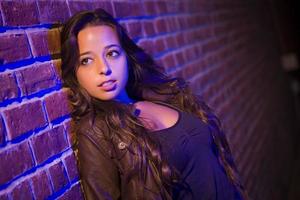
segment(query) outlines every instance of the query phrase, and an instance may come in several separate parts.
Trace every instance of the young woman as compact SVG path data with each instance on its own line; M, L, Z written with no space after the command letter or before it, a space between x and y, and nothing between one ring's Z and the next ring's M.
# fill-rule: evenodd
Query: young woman
M70 89L70 100L73 106L72 117L75 123L76 141L78 152L79 167L84 193L86 199L126 199L130 200L187 199L222 199L226 200L237 199L248 199L247 194L242 186L227 142L218 119L198 96L193 95L186 82L179 78L171 78L164 74L163 69L156 65L153 59L131 40L124 29L111 15L102 9L91 11L84 11L76 14L66 22L61 32L62 76L65 86Z

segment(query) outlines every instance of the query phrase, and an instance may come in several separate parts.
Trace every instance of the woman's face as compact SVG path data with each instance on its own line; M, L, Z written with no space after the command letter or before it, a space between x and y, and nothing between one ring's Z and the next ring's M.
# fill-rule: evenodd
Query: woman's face
M79 52L79 66L76 72L77 79L80 85L92 96L101 100L106 100L121 99L127 95L125 88L128 78L127 59L125 51L121 47L118 37L115 31L112 27L105 25L101 25L97 26L89 26L83 29L79 32L77 37Z

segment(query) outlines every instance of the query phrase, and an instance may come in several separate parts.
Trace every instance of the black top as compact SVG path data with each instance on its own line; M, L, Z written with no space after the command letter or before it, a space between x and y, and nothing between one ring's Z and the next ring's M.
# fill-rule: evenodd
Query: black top
M187 199L200 200L227 200L240 199L236 193L236 190L227 177L223 168L219 163L213 149L213 140L208 125L192 114L181 111L174 107L171 107L178 111L179 117L175 125L165 129L151 132L151 137L160 142L163 154L165 155L168 162L179 170L181 176L189 186L193 194L193 196L181 189L174 189L173 192L174 199L187 200ZM167 104L161 103L163 104L169 106Z

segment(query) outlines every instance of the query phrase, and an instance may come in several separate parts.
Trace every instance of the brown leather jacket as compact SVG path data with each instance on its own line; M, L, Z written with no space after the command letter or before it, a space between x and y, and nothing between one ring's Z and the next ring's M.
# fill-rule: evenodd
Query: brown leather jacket
M125 182L125 178L128 173L128 169L133 158L130 151L127 148L129 144L116 138L112 143L105 140L102 134L93 134L90 130L88 121L80 123L79 131L77 129L78 149L79 168L85 199L92 200L112 200L110 199L116 200L120 199L125 200L139 200L143 199L148 200L158 200L162 199L159 193L159 189L150 175L152 173L148 173L145 188L134 181Z

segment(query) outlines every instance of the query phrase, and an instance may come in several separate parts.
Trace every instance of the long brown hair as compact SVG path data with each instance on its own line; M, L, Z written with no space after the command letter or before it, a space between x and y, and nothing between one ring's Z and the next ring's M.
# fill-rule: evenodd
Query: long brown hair
M89 120L92 125L95 134L99 134L99 130L104 122L111 131L103 133L109 142L115 137L131 143L130 147L134 157L134 161L130 175L127 179L135 179L143 184L145 183L145 174L150 167L154 180L161 189L160 194L163 199L172 199L171 192L171 186L180 181L180 176L174 167L169 165L164 158L160 149L160 145L149 137L149 130L146 129L141 122L133 113L133 106L120 103L113 100L109 101L102 101L89 96L87 92L80 86L76 78L76 71L78 67L79 57L77 38L78 32L87 26L107 25L112 27L116 32L122 47L125 51L127 56L129 76L126 88L129 97L137 101L144 100L150 101L157 100L166 102L175 106L184 111L195 114L204 122L209 125L214 141L217 156L229 179L235 186L241 197L247 200L247 194L242 185L227 142L221 127L221 123L208 106L197 96L193 95L187 83L182 78L171 78L165 74L163 69L155 63L151 56L133 42L128 36L125 29L108 13L102 9L97 9L93 11L82 11L71 17L63 27L61 35L62 76L64 85L70 89L71 93L69 97L73 107L72 118L78 124L82 118L88 116Z

